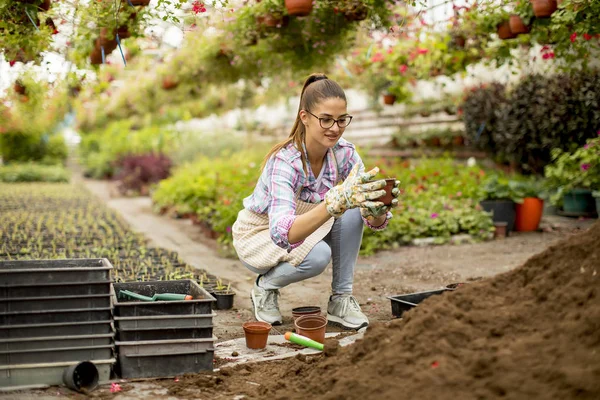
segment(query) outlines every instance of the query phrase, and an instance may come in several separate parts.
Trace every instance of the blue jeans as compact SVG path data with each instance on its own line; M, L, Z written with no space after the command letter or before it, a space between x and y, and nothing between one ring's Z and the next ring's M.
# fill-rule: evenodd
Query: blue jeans
M330 232L322 241L318 242L303 261L296 267L286 262L281 263L264 273L260 282L261 287L265 289L280 289L292 283L301 281L321 274L332 260L333 267L332 294L351 294L352 290L354 270L362 240L363 224L359 208L347 210L340 218L336 219ZM254 273L262 274L259 270L242 261L245 266Z

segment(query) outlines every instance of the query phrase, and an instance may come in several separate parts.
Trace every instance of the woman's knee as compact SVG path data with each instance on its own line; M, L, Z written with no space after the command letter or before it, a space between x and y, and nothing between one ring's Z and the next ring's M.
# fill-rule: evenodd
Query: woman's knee
M332 251L329 245L323 241L319 241L313 248L309 253L306 258L301 264L299 268L305 269L311 273L311 275L315 276L320 274L324 271L331 260Z
M344 225L350 227L351 229L357 227L362 228L363 222L359 208L354 208L349 210L348 210L342 215L341 219Z

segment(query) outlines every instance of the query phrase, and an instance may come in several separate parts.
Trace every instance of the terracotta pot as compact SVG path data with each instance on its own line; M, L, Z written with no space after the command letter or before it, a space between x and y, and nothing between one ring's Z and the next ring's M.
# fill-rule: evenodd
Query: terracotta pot
M466 38L463 36L454 36L453 39L456 46L460 48L464 48L466 44Z
M541 199L532 197L524 198L523 204L516 204L515 230L525 232L537 230L543 214L544 201Z
M289 15L296 16L305 16L310 14L312 10L313 6L312 0L285 0L285 6Z
M509 25L510 29L513 34L521 34L528 33L530 29L524 23L520 16L516 15L511 15L509 21Z
M532 4L533 8L534 14L537 18L546 18L551 16L557 9L557 0L530 0Z
M292 311L293 320L296 321L296 319L302 316L307 315L321 315L321 308L317 306L305 306L301 307L293 308Z
M462 136L454 136L453 139L453 144L456 146L463 146L464 144L464 137Z
M128 26L122 26L118 28L117 33L119 35L119 39L125 39L131 37L131 32L130 34Z
M150 0L130 0L132 5L135 6L148 6L150 2Z
M42 11L48 11L50 8L51 4L51 0L43 0L41 4L39 6Z
M269 333L272 327L270 324L263 322L247 322L242 325L244 330L246 342L246 346L251 349L262 349L266 347L268 339Z
M385 206L386 205L391 205L392 201L394 198L392 194L392 191L395 185L396 178L390 178L389 179L385 179L387 185L383 188L386 192L386 194L378 199L376 200L383 202Z
M175 89L178 85L179 84L174 78L170 76L167 76L163 78L162 84L162 88L165 90L170 90ZM194 214L192 214L192 216L197 216Z
M26 87L19 82L17 81L15 81L13 88L16 93L19 94L24 95L26 92Z
M298 318L294 321L295 331L299 334L307 337L316 341L320 343L324 343L327 324L327 319L325 316L317 315L306 315Z
M396 100L396 96L392 94L384 94L383 96L383 100L385 105L392 105L394 104Z
M509 22L508 20L501 23L497 26L497 33L500 39L504 40L508 39L515 38L517 35L511 31Z
M508 223L506 222L494 222L495 231L494 232L494 237L497 239L504 239L507 235L507 227Z
M90 61L92 65L97 65L102 64L102 56L101 49L97 47L95 47L90 54Z

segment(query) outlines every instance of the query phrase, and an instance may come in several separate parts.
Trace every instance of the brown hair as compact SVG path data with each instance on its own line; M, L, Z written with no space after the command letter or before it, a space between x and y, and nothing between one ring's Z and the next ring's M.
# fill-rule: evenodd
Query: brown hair
M304 84L302 91L298 110L295 122L288 138L272 147L265 157L261 166L262 171L270 158L279 151L291 143L294 143L296 147L301 153L301 158L304 171L307 173L307 160L302 146L305 134L305 127L300 118L300 110L311 110L315 105L325 99L334 98L339 98L346 101L346 97L342 88L334 81L329 79L325 74L319 73L313 73L307 79Z

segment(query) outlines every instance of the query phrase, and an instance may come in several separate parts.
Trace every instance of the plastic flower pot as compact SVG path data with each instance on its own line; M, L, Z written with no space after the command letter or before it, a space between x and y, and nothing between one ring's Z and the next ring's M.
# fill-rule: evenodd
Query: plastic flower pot
M307 337L320 343L324 343L327 324L327 317L320 315L305 315L296 319L294 322L295 329L297 334Z
M215 291L212 295L216 298L215 309L220 310L227 310L232 308L233 306L235 293L232 291L221 290L223 291Z
M313 0L285 0L285 6L289 15L296 16L305 16L310 14L312 10L313 6Z
M530 28L526 26L520 16L516 15L511 15L509 21L509 25L510 29L513 34L521 34L528 33Z
M488 212L492 212L494 222L507 222L507 227L506 231L508 235L514 229L515 215L515 203L511 200L485 200L480 202L481 207Z
M544 208L544 202L542 199L534 197L528 197L524 199L522 204L516 204L515 209L515 230L518 231L525 232L534 231L538 229L542 216Z
M268 340L269 333L272 327L271 324L263 322L247 322L242 325L244 330L246 342L246 346L251 349L261 349L265 348Z
M596 211L599 216L600 216L600 195L599 197L595 197L595 201Z
M305 315L321 315L321 308L318 306L304 306L302 307L297 307L292 309L292 314L294 322L298 318Z
M494 232L494 237L497 239L504 239L507 235L507 222L494 222L495 231Z
M497 33L499 38L503 40L514 38L516 37L516 34L511 31L510 24L508 20L501 23L497 26Z
M392 105L394 104L396 100L396 96L392 94L384 94L383 97L383 101L385 105Z
M87 393L98 387L99 374L95 365L89 361L85 361L72 365L65 369L63 373L63 381L67 387L73 390L82 392L83 393Z
M533 10L534 14L537 18L546 18L551 16L557 9L557 0L531 0Z
M563 206L564 212L573 216L580 216L595 212L596 206L594 198L592 197L591 190L585 189L573 189L563 195Z

